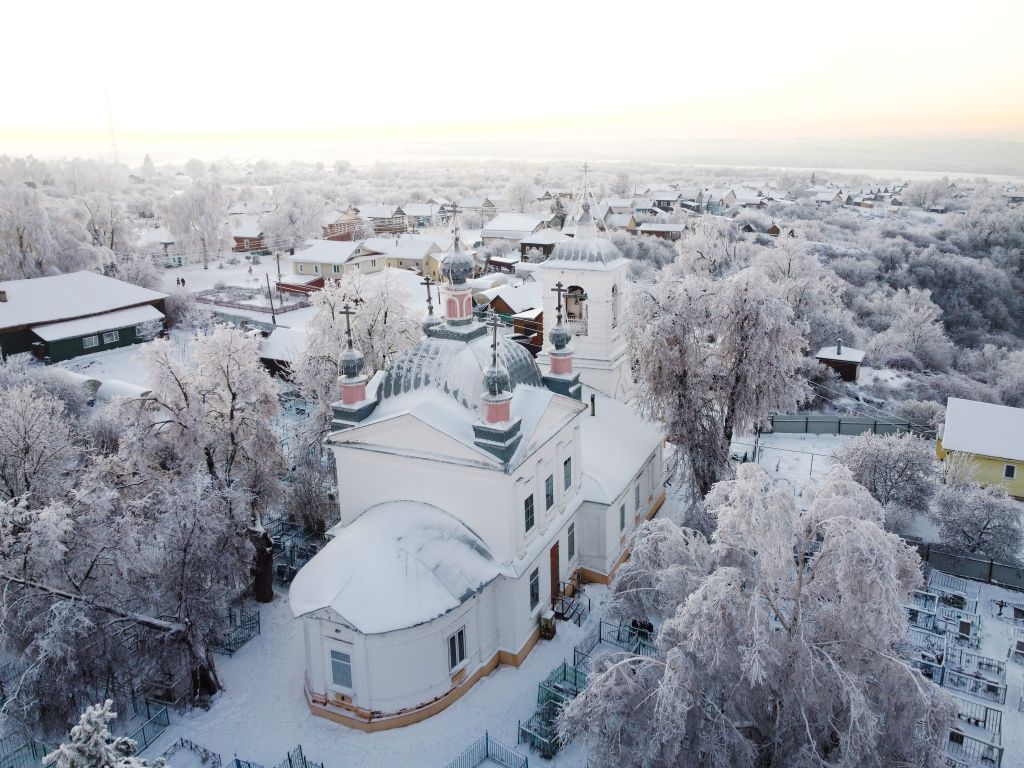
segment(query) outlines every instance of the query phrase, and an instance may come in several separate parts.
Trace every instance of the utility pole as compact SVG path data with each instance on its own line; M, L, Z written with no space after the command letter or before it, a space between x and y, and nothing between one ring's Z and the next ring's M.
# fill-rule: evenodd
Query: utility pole
M276 314L274 308L274 304L273 300L272 291L269 279L269 274L265 273L266 280L268 289L268 300L269 300L272 318L272 322L276 327Z
M275 249L275 256L277 268L277 277L279 283L282 277L280 263L280 251Z

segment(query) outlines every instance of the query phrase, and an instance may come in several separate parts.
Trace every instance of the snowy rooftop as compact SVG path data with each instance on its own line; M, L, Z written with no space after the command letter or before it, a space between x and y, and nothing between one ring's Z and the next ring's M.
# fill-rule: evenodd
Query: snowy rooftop
M0 302L0 328L5 328L66 320L125 308L167 298L167 294L154 291L89 271L81 271L52 276L0 282L0 291L6 292L6 302Z
M1024 460L1024 409L957 398L948 398L942 441L944 449L1020 461Z
M845 362L861 363L865 356L865 351L849 347L834 345L830 345L820 349L816 355L816 359L822 359Z
M582 398L585 404L589 402L591 394L596 394L595 417L588 412L582 418L583 469L582 476L582 493L584 500L607 504L614 502L623 492L642 468L650 455L664 439L662 431L653 423L642 418L632 406L584 387Z
M523 238L518 242L522 245L543 245L556 244L568 240L568 236L558 230L550 228L545 228Z
M233 237L248 238L256 238L262 236L263 230L259 216L253 215L232 215L230 224Z
M503 572L501 566L477 535L457 519L431 504L412 501L394 501L373 506L346 527L331 529L337 535L296 575L289 592L290 609L296 617L329 607L362 634L378 634L419 625L455 609Z
M332 264L345 264L356 255L361 255L363 251L370 252L374 250L358 242L344 241L336 241L317 239L305 240L305 248L296 251L294 255L287 257L290 262L310 262Z
M545 224L552 217L534 214L502 213L496 216L485 225L481 231L482 237L503 238L514 238L518 240L534 232Z
M35 326L32 331L46 342L72 338L108 330L122 328L150 321L165 319L163 314L153 306L149 304L97 315L74 320Z
M307 334L305 329L278 327L271 332L270 336L262 341L260 355L263 359L292 363L298 360L304 352L307 342Z

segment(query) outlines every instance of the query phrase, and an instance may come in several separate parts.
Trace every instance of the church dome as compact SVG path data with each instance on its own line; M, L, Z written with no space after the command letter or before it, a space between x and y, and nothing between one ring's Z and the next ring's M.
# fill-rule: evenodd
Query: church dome
M456 243L454 252L443 262L443 274L455 285L464 284L467 279L472 276L474 266L471 257L460 250Z
M476 408L485 392L484 372L491 367L491 339L486 333L469 340L433 337L426 338L400 355L387 370L380 382L377 392L382 400L398 396L415 390L432 389L443 392L467 408ZM508 392L520 385L543 386L540 371L529 352L520 344L505 338L499 338L497 351L499 360L508 377Z
M553 262L571 262L593 264L610 264L624 258L619 250L610 240L598 236L598 230L590 211L589 203L584 203L583 212L576 225L574 238L559 243L555 246L548 261Z

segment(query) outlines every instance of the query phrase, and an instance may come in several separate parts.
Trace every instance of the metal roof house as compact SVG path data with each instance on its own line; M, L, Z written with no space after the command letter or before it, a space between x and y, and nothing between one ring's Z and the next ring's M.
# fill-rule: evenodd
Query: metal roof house
M31 352L41 359L52 362L148 340L163 330L165 294L92 272L80 271L52 276L0 282L0 352L3 356Z

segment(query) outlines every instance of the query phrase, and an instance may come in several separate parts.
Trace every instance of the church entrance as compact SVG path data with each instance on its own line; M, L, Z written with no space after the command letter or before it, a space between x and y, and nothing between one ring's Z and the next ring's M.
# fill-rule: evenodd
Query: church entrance
M559 594L559 543L556 541L550 550L550 591L553 606L555 600Z

